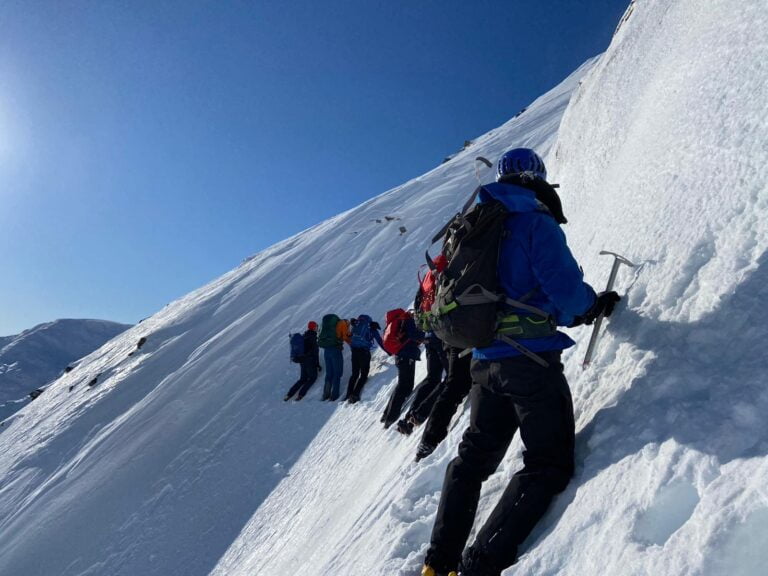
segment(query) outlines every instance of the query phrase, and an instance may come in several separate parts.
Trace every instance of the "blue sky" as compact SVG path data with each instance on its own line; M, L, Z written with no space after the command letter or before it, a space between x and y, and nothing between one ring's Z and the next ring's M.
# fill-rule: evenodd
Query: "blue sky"
M0 9L0 336L17 333L38 323L64 317L89 317L133 323L237 265L243 258L426 171L470 139L498 126L589 58L605 49L628 0L395 1L335 0L128 2L5 0Z

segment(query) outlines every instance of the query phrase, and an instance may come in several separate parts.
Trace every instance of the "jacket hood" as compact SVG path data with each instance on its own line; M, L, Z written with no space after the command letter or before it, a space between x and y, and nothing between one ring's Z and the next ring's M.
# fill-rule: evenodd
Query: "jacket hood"
M480 202L487 201L491 198L501 201L510 212L519 212L542 211L547 212L554 217L558 224L566 224L567 220L564 215L560 199L553 186L540 179L524 181L518 178L515 182L504 181L484 186L479 195ZM529 201L525 199L533 197L536 207L531 211Z
M483 186L478 195L478 201L481 203L493 200L498 200L511 212L533 212L542 210L542 205L537 201L535 192L521 186L502 183L492 183Z

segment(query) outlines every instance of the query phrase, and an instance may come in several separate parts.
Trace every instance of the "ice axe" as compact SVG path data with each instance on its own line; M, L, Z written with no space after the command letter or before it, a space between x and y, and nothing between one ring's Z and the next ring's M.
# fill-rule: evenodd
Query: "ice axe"
M474 164L475 171L475 175L479 185L483 185L482 184L480 173L480 163L484 164L489 169L493 167L493 163L486 158L482 156L477 156L475 159L475 166Z
M614 285L619 268L622 263L631 267L637 266L624 257L616 253L608 251L600 251L599 255L610 255L614 257L614 261L605 291L608 292L612 290ZM604 315L601 313L595 320L590 340L582 366L585 370L589 365L598 340L600 329Z

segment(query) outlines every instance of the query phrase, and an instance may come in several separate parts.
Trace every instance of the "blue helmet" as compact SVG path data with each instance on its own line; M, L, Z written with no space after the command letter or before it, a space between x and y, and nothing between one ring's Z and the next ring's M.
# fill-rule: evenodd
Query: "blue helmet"
M525 148L517 148L508 151L502 155L498 162L496 181L500 181L508 176L519 174L525 174L545 180L547 175L546 169L542 159L531 149Z

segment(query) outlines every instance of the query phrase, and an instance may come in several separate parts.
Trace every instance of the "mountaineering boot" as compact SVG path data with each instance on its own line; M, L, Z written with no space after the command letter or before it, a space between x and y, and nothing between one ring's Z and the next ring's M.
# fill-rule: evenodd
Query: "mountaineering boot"
M444 572L438 572L429 565L424 565L421 572L421 576L458 576L458 573L456 571Z
M407 436L411 434L413 430L413 424L409 421L408 421L402 419L397 422L397 428L398 432Z
M462 576L501 576L502 569L496 566L494 561L481 549L471 546L464 551L460 565Z
M422 441L417 448L417 452L415 460L417 462L424 458L428 456L435 450L436 446L424 441Z
M290 400L292 396L291 394L286 394L286 395L283 399L283 401L287 401L286 402Z

